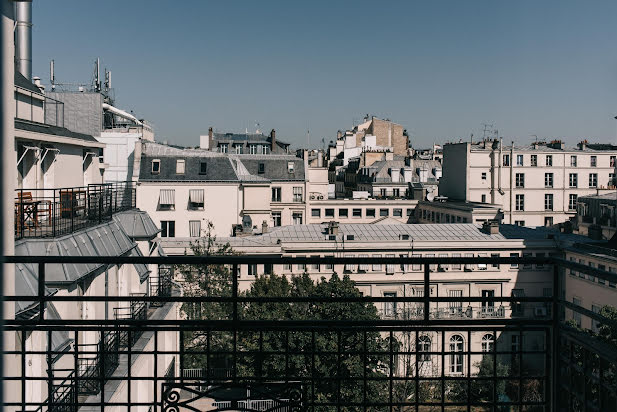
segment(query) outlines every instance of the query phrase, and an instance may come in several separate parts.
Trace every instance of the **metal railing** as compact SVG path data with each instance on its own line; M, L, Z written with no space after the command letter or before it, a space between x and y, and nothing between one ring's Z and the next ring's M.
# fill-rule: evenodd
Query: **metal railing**
M134 182L120 182L116 183L92 184L84 187L58 188L48 189L17 189L14 201L15 215L15 239L54 237L69 234L75 231L96 225L111 219L114 213L136 207L136 187Z
M469 258L298 258L261 256L96 257L26 256L5 258L8 263L38 263L40 281L45 282L45 265L62 263L145 264L173 265L177 269L189 266L226 269L229 288L219 294L156 296L81 296L66 294L46 295L43 287L37 296L5 296L6 301L39 301L40 314L31 319L6 319L4 332L26 337L42 332L50 337L55 330L67 331L77 344L83 333L118 331L147 334L150 344L122 349L109 334L97 346L99 376L86 373L92 366L79 367L72 376L77 387L95 380L100 397L73 400L75 409L85 406L102 410L109 408L140 408L165 411L236 409L242 404L276 405L277 410L397 410L487 410L608 411L617 409L617 344L566 324L573 312L617 329L617 322L562 299L567 272L573 270L615 283L615 274L553 257ZM326 293L257 295L240 291L238 279L242 266L256 264L363 264L424 265L423 273L410 275L410 283L423 290L423 296L365 296L352 289L326 289ZM552 288L552 296L443 296L430 292L438 289L443 273L430 271L431 264L516 264L517 271L527 265L540 264L553 269L535 277ZM84 301L95 303L140 302L203 307L200 318L159 319L139 318L46 320L45 305L51 302L56 306ZM54 375L28 375L25 368L7 372L5 384L23 388L18 401L3 400L3 406L32 410L39 406L55 411L54 395L43 401L33 401L27 385L43 382L53 390ZM25 365L30 357L38 355L77 367L80 356L88 352L78 345L57 353L48 344L38 350L23 343L22 347L4 351L5 356L15 356ZM378 317L380 306L396 310L409 305L412 316ZM136 370L130 367L121 374L114 372L115 358L128 356L128 365L144 365ZM177 361L181 376L170 377L170 364ZM115 398L108 393L121 388L129 392ZM537 317L533 308L551 308ZM431 316L441 309L450 316L442 317ZM180 346L165 346L162 342L175 342ZM333 285L343 285L342 280L331 280Z

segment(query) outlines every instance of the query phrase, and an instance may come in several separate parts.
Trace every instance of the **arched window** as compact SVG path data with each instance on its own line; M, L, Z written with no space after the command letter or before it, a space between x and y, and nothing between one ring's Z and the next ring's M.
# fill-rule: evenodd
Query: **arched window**
M489 334L485 334L482 338L482 352L492 352L494 349L494 338L493 334L487 333Z
M431 355L427 353L421 353L424 352L430 352L431 350L431 339L428 335L423 335L418 338L418 345L417 343L418 350L416 351L420 352L419 359L417 359L421 362L427 361L431 361Z
M450 358L450 373L463 373L463 343L464 341L462 336L458 335L453 335L450 339L449 348L451 353Z

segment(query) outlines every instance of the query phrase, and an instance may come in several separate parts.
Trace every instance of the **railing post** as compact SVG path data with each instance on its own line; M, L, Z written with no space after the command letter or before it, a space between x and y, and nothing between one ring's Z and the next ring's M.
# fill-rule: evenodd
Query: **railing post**
M73 188L72 187L69 193L70 193L70 199L69 199L71 207L70 211L71 217L71 232L74 232L74 224L75 204L76 200L75 197L75 193Z
M430 307L429 303L430 293L430 266L427 262L424 265L424 321L427 322L429 321L429 313Z
M38 262L38 288L39 310L39 321L44 321L44 312L46 307L45 294L45 262Z
M560 355L560 340L559 329L560 325L559 298L561 293L560 278L560 268L557 262L553 261L553 286L552 309L553 314L552 319L552 363L552 376L553 380L552 385L552 397L551 395L552 410L558 410L560 384L559 380L560 376L560 371L558 365L558 359Z
M53 193L52 214L51 218L52 232L54 238L56 235L56 222L57 224L56 215L57 211L56 200L56 191L54 188Z

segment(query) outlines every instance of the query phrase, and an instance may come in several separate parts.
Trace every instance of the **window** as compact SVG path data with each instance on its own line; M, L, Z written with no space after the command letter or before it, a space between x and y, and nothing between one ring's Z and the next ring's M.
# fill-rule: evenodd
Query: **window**
M204 210L204 189L189 189L189 208L192 210Z
M302 225L303 221L301 212L294 212L293 211L292 216L293 225Z
M352 216L355 217L362 217L362 209L357 208L353 208L355 209L352 209Z
M615 167L616 165L616 161L617 157L615 156L610 156L610 167Z
M332 208L326 208L325 211L325 217L328 217L333 218L335 215L334 209Z
M577 187L578 183L578 175L575 173L570 173L569 176L569 186L572 187Z
M294 165L295 165L293 161L289 161L287 165L288 173L294 173Z
M221 154L222 153L228 153L228 144L221 144L219 146Z
M513 316L522 316L524 313L523 303L519 301L514 301L511 303L512 315ZM512 297L515 298L519 297L523 297L525 296L524 289L512 289Z
M524 173L516 173L515 178L515 184L517 188L524 188L525 184L525 177Z
M315 209L311 209L311 216L314 217L318 217L318 219L321 215L321 209L317 208L313 208Z
M381 197L385 197L386 195L386 190L387 189L384 188L380 189L380 195Z
M298 270L304 272L306 269L306 264L305 264L301 263L303 264L298 264L297 266ZM296 256L299 257L304 257L302 256Z
M398 208L394 208L396 209L393 209L393 216L396 217L402 217L402 209Z
M385 216L389 216L389 209L385 208L381 208L383 209L380 209L380 216L384 217Z
M520 335L512 335L511 338L511 351L514 352L519 352L520 350Z
M287 272L291 272L292 270L292 265L288 263L284 263L286 264L283 264L283 271Z
M201 221L199 220L193 220L189 221L189 227L190 237L199 237L201 232Z
M270 150L269 146L265 145L263 145L262 148L262 154L269 154Z
M500 254L498 253L492 253L491 256L491 258L499 258L500 256ZM501 266L497 263L493 263L492 266L493 268L497 268L497 269Z
M589 186L590 188L594 188L597 187L598 176L597 173L590 173L589 176Z
M488 333L490 334L485 334L482 338L482 344L481 342L482 352L492 352L494 349L494 338L493 334Z
M509 166L510 164L510 155L508 154L504 154L503 157L503 166Z
M417 347L420 354L418 360L421 362L431 362L431 355L423 352L431 352L431 338L426 335L421 335L418 339Z
M487 174L486 172L482 172L481 176L482 180L486 180L487 178Z
M389 302L384 302L384 315L387 317L392 317L396 315L396 301L391 301ZM384 298L396 298L397 296L396 292L384 292Z
M395 268L395 264L387 263L386 266L386 274L394 274ZM393 258L396 256L393 254L386 254L385 257L388 258Z
M273 226L276 227L281 226L281 212L272 212Z
M552 218L554 217L544 217L544 225L545 227L549 227L553 226L554 219Z
M381 271L381 264L377 263L374 263L372 266L372 270L375 271ZM376 258L381 258L381 254L375 254L371 257Z
M568 209L571 210L576 210L577 198L577 194L569 194L569 198Z
M570 161L571 167L576 167L577 165L577 156L575 155L573 155L570 157Z
M152 159L151 169L151 173L154 174L159 174L160 172L160 160L158 159L154 159L153 161Z
M318 263L311 263L311 270L318 272L320 271L320 264ZM319 258L319 256L310 256L313 258Z
M486 203L486 195L483 195L481 196L480 197L482 203Z
M183 159L178 159L176 162L176 174L184 174L185 172L185 160Z
M342 217L347 218L348 216L348 209L346 208L342 208L338 210L339 217Z
M251 276L257 276L257 264L248 264L248 275Z
M204 175L207 174L207 163L202 161L201 163L200 161L200 169L199 173L200 175Z
M400 197L400 189L396 188L394 189L393 190L393 196L396 197Z
M272 187L271 189L272 197L271 201L274 202L281 202L281 187Z
M366 217L375 217L375 209L369 208L370 209L366 209Z
M159 206L159 210L171 210L175 209L175 189L160 189Z
M163 237L175 237L175 221L161 221L161 232L160 236Z
M510 257L513 258L518 258L519 256L519 254L515 252L514 253L510 253ZM514 269L518 268L518 264L513 262L513 263L510 264L510 268Z
M489 316L493 314L494 312L494 308L495 302L493 301L486 300L481 302L481 310L482 314L489 315ZM483 298L494 298L495 296L495 291L493 290L483 290L482 289L481 294Z
M463 347L463 340L462 336L458 335L454 335L450 338L449 349L452 354L450 356L450 373L463 373L463 353L462 355Z
M364 273L370 269L370 266L367 264L359 264L359 272L364 272ZM357 256L360 258L366 258L370 257L366 254L361 254Z
M525 226L525 221L521 220L515 220L515 225L518 226Z
M449 301L448 304L449 313L452 315L456 315L458 316L462 315L463 311L462 306L463 308L463 301ZM448 290L448 298L461 298L463 295L463 289L456 289L454 290Z
M597 167L597 156L591 156L590 159L590 166L593 167Z
M544 206L545 210L550 211L554 210L553 209L553 194L545 194L544 197Z
M531 157L530 162L531 166L537 166L537 155L531 155Z
M293 187L293 201L296 202L302 202L303 200L303 188L301 187Z
M545 173L545 187L549 188L553 187L553 177L554 177L553 173Z
M269 263L271 264L266 263L265 265L264 263L264 274L267 275L271 275L273 272L273 264Z
M255 144L250 144L249 147L249 153L252 154L257 154L257 145Z
M234 150L236 154L242 154L242 145L234 145Z
M258 174L264 174L265 172L265 163L261 162L258 165Z
M522 194L516 194L515 201L516 201L515 208L516 211L524 211L524 195Z
M553 164L553 159L552 155L546 155L546 162L545 160L546 166L552 166Z
M407 208L406 211L406 216L411 216L413 213L413 209L409 208Z
M524 158L522 154L518 154L520 155L517 155L517 166L524 166Z

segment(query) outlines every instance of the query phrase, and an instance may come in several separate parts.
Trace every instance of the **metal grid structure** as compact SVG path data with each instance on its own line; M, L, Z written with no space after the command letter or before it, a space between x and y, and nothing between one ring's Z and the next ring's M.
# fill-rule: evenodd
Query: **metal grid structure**
M232 256L188 257L6 257L7 263L38 263L39 296L6 296L7 301L34 301L37 311L30 319L6 319L5 332L21 335L21 347L3 354L18 357L23 368L4 378L8 384L20 387L21 401L3 403L5 408L17 407L24 411L50 411L105 410L114 406L123 410L182 411L218 410L335 411L617 411L616 346L563 324L566 311L574 311L615 328L615 321L562 300L565 267L614 282L617 275L557 258L299 258ZM45 317L46 303L79 302L84 297L47 295L44 285L46 264L70 263L190 265L223 265L229 269L232 287L229 295L192 297L173 292L159 295L118 297L88 296L92 302L132 302L131 316L107 320L52 320ZM300 296L250 297L238 291L239 266L258 263L423 264L423 297L304 297ZM434 297L428 292L440 273L430 271L431 265L452 264L553 264L552 284L554 293L549 297ZM332 308L357 303L372 305L395 303L419 305L423 309L419 318L391 319L343 319L334 317L316 320L253 318L243 316L243 304L324 305ZM429 315L434 304L486 301L508 305L518 304L539 305L550 308L549 318L434 318ZM156 310L172 310L180 305L218 305L226 310L217 318L152 321L143 317L143 306L160 305ZM42 332L51 343L53 331L66 331L75 342L61 351L27 349L23 336ZM122 363L130 365L142 356L151 356L155 373L132 375L132 367L119 374ZM46 382L49 396L42 402L27 402L27 385L37 381ZM47 363L45 376L26 376L26 358L43 355ZM101 338L94 351L81 347L80 336L84 331L98 332ZM109 401L109 389L128 382L125 399ZM170 332L178 337L179 349L172 351L158 349ZM138 398L137 383L150 387L152 399ZM60 357L71 360L72 368L55 370L53 364ZM89 370L79 364L83 355L97 359ZM482 336L482 350L475 350L471 343L475 336ZM505 335L520 343L515 347L499 343ZM420 342L430 335L435 344L423 348ZM525 340L539 338L537 346L524 346ZM433 366L428 373L422 372L422 365L430 362ZM191 345L198 333L201 345ZM414 344L406 347L400 344L406 339ZM502 359L509 359L509 367L504 369ZM118 338L127 335L123 345Z

